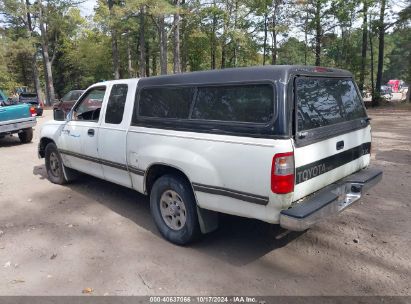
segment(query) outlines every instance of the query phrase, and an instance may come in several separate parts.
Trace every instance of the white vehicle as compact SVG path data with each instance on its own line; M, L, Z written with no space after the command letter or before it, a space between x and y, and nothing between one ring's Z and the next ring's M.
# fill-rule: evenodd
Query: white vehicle
M218 213L225 213L274 223L291 230L305 230L319 220L336 214L359 199L363 191L378 183L382 176L381 170L367 168L370 162L371 134L370 124L357 88L350 73L342 70L299 66L267 66L262 67L230 69L146 78L102 82L89 87L75 105L66 120L57 120L62 113L55 111L55 119L42 127L39 156L44 157L49 178L53 183L62 184L71 180L77 170L119 184L150 196L151 212L158 229L167 240L177 244L185 244L195 239L199 234L211 231L218 226Z

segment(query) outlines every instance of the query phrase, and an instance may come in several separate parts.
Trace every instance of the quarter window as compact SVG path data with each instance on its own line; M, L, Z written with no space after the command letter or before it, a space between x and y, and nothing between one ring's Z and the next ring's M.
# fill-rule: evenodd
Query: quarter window
M193 110L192 117L194 119L222 121L258 123L266 123L272 120L274 112L273 91L273 87L268 84L257 84L255 85L227 86L223 87L202 87L198 88L197 96Z
M194 89L186 87L178 87L170 88L164 87L160 88L146 88L141 91L139 106L139 115L145 117L160 118L183 119L188 119L190 110L190 105L193 97Z
M120 124L123 119L124 109L126 101L128 89L128 84L116 84L112 86L112 87L108 101L107 108L105 116L105 123L114 124Z

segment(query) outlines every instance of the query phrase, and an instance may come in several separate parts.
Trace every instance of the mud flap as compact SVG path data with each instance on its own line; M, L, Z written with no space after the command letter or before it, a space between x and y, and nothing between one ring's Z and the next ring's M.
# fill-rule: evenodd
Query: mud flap
M204 234L209 233L217 229L218 227L218 213L216 212L205 209L203 209L197 206L197 211L201 232Z

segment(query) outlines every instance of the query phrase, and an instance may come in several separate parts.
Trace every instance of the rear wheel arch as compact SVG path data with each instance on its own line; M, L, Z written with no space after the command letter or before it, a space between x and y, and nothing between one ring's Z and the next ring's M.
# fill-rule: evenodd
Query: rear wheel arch
M146 194L150 194L152 187L157 179L164 175L174 175L183 178L190 186L195 196L194 190L191 182L187 175L181 169L171 165L159 163L154 163L156 164L151 164L149 168L146 171L144 182L144 189Z
M189 186L192 192L197 208L197 213L201 232L204 234L214 231L218 228L218 213L210 210L203 209L199 207L197 197L190 179L180 168L166 164L158 163L150 165L145 174L144 188L146 194L150 195L152 187L156 181L163 176L167 175L176 176L182 178Z

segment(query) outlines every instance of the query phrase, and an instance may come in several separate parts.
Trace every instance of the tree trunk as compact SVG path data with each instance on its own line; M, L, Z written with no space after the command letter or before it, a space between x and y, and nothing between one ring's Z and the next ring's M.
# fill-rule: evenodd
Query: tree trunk
M379 33L379 37L378 58L377 74L376 81L376 95L372 102L373 106L378 106L379 104L380 95L382 80L383 67L384 53L384 41L385 31L384 16L385 12L386 0L381 0L381 4L378 29Z
M129 39L127 39L127 52L128 66L128 70L129 78L130 78L134 77L134 73L132 65L132 58L131 54L130 43Z
M49 54L49 46L46 28L45 28L43 16L43 7L40 2L39 9L39 23L41 35L41 41L43 58L45 73L47 98L46 99L46 105L51 105L55 99L55 95L52 70Z
M152 75L155 76L157 75L157 54L155 50L153 51L152 52ZM153 44L156 45L156 43L154 39L153 40Z
M43 101L44 96L41 87L37 65L37 48L38 47L34 46L34 54L32 54L31 63L32 65L33 79L35 91L39 99ZM27 38L31 38L33 29L32 28L31 15L29 10L30 4L29 0L25 0L25 2L22 0L21 2L25 10L25 14L26 34Z
M237 52L238 46L238 40L235 35L233 41L233 58L234 64L230 66L232 66L237 67L238 63L238 50ZM238 0L235 1L234 14L234 31L238 30L237 29L238 17Z
M139 21L140 25L139 34L139 71L140 77L145 77L146 75L146 55L145 34L145 10L144 6L141 6L140 11L140 16Z
M228 16L224 17L223 30L222 36L221 57L221 69L224 69L226 66L226 62L227 52L226 48L227 46L226 42L227 38L226 35L228 27L228 23L227 19L230 18L231 14L228 12L227 11Z
M272 57L271 64L274 65L276 64L277 56L277 34L276 32L274 23L275 21L272 22L273 27L272 32Z
M272 23L272 59L271 61L272 65L275 65L277 61L277 16L278 7L279 3L278 4L277 0L273 0L272 4L273 8Z
M368 22L367 18L368 10L368 5L367 0L363 0L363 10L362 41L362 47L361 64L360 73L359 84L359 88L362 94L364 88L365 70L366 61L367 49L367 44L368 38L367 40L368 28Z
M210 41L211 41L210 45L211 61L211 68L213 71L216 67L216 33L217 21L217 17L215 13L216 5L216 0L214 0L213 3L213 9L214 7L213 13L212 30L211 37Z
M120 79L120 63L118 45L117 35L117 31L113 25L110 30L111 34L112 53L113 65L114 79ZM110 16L112 20L114 19L113 12L113 8L114 4L113 0L108 0L108 5L110 13Z
M315 63L316 67L321 65L321 41L322 36L321 15L321 4L320 0L316 0L315 19L315 27L316 31L315 38L315 54L316 58Z
M370 49L370 57L371 63L370 67L371 79L371 88L372 100L376 99L375 98L374 81L374 53L372 40L372 36L370 33L369 37Z
M165 27L165 18L164 16L160 16L159 18L158 16L158 30L160 45L160 71L161 75L166 75L167 73L167 35Z
M267 18L268 20L267 11L264 15L264 34L263 51L263 65L265 65L267 49L267 45L268 29Z
M150 76L150 48L149 39L146 44L145 59L145 68L146 66L145 72L145 76L148 77Z
M304 56L304 65L307 65L307 61L308 45L308 16L308 11L307 9L305 21L304 33L305 37Z
M32 57L32 65L34 84L35 90L39 100L43 101L44 96L42 91L40 82L38 69L37 66L37 53L36 51Z
M182 72L186 72L187 71L188 51L187 36L188 38L187 31L187 19L184 14L181 23L182 27L181 30L182 34L181 49L181 70ZM181 5L183 5L185 4L185 0L181 0Z
M179 13L180 6L180 0L175 0L176 12L174 15L173 26L174 26L173 53L173 73L176 74L181 73L181 64L180 43L180 11Z

